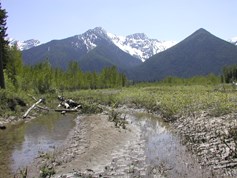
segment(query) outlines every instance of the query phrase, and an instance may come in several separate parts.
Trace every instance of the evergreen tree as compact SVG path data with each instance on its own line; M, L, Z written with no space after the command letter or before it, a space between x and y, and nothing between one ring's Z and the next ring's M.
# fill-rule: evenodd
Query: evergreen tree
M0 88L5 88L4 75L3 68L6 64L6 60L7 52L6 48L8 44L8 41L6 39L7 33L6 35L7 26L6 28L6 23L7 13L5 9L2 9L1 2L0 3Z
M79 71L80 73L80 69L78 63L75 61L70 61L68 66L67 73L67 81L68 85L67 88L76 89L79 87L79 79L77 78L78 76Z
M232 66L227 66L223 68L222 74L222 78L223 82L228 83L230 83L234 81L236 82L237 80L237 65L230 65Z
M49 92L52 88L52 77L53 79L52 70L53 70L49 61L46 61L42 63L39 67L38 75L37 80L38 78L37 85L38 91L41 93L45 93Z
M22 52L17 49L17 45L15 44L14 46L10 47L9 46L8 55L8 62L6 66L6 72L8 77L11 81L15 88L18 89L19 85L19 77L21 76L23 69L22 58L21 53Z

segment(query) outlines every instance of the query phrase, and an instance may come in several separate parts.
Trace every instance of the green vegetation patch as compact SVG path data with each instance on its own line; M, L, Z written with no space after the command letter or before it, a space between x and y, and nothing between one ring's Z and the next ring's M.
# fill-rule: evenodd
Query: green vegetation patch
M202 110L208 111L210 115L214 116L218 116L226 114L232 112L236 111L237 97L236 95L237 93L236 89L229 85L224 84L222 85L173 85L175 86L156 84L148 87L144 86L135 86L119 89L89 90L84 90L73 92L67 93L78 100L90 101L91 103L95 103L105 105L115 106L122 105L126 105L137 108L144 108L151 112L157 112L161 114L166 118L173 117L179 115L189 115L195 112L204 111Z
M15 115L23 111L26 106L25 98L19 93L20 94L16 94L12 92L5 90L0 90L0 116L4 117L12 115Z

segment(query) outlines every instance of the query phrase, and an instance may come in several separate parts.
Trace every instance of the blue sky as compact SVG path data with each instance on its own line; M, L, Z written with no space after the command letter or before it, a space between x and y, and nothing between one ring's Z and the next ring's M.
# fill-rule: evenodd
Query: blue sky
M227 40L237 36L237 0L1 0L2 6L8 13L7 25L8 29L8 36L20 40L25 40L33 38L45 42L55 39L61 39L83 33L88 30L98 26L102 27L107 31L119 35L127 35L139 32L145 33L148 37L163 40L171 40L180 41L195 31L200 28L204 28L213 34L223 39Z

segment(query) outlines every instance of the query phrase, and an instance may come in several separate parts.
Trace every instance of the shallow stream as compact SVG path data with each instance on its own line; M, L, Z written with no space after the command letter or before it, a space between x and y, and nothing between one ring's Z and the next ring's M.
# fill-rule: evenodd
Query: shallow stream
M13 173L18 172L29 164L42 152L52 151L56 147L60 146L64 141L68 135L70 130L75 126L74 118L77 116L68 114L66 115L54 114L50 114L29 122L11 126L4 131L0 130L0 177L12 177ZM172 132L172 128L168 124L158 117L144 112L136 112L129 110L122 110L121 112L126 113L126 117L130 123L138 126L140 131L142 141L144 150L145 158L144 170L145 170L147 176L153 177L158 174L170 177L204 177L208 174L205 170L201 169L195 158L193 157L187 152L185 147L179 142L179 138Z
M42 116L27 123L20 123L16 125L9 126L6 130L0 130L0 177L4 178L9 177L13 177L13 174L23 169L33 161L33 159L40 155L43 152L52 151L56 147L63 143L67 136L69 132L75 125L73 119L77 116L68 114L69 115L63 115L55 113L53 114L49 114Z
M205 177L210 175L209 171L202 169L198 163L195 157L190 154L184 146L180 143L180 139L178 137L173 131L172 127L166 122L165 122L160 118L151 114L145 113L141 113L137 112L132 115L127 116L135 123L139 125L142 131L142 136L145 141L145 149L146 163L148 166L147 175L151 175L158 172L165 176L170 177Z

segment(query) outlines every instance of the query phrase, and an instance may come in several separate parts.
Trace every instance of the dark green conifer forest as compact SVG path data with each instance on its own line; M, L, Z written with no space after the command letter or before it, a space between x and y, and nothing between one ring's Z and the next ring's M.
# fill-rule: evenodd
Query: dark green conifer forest
M0 88L5 88L5 84L4 79L3 69L6 65L7 61L6 62L7 57L7 53L6 48L8 44L8 41L6 39L7 35L6 31L7 29L6 25L7 13L5 9L2 9L1 2L0 3Z

